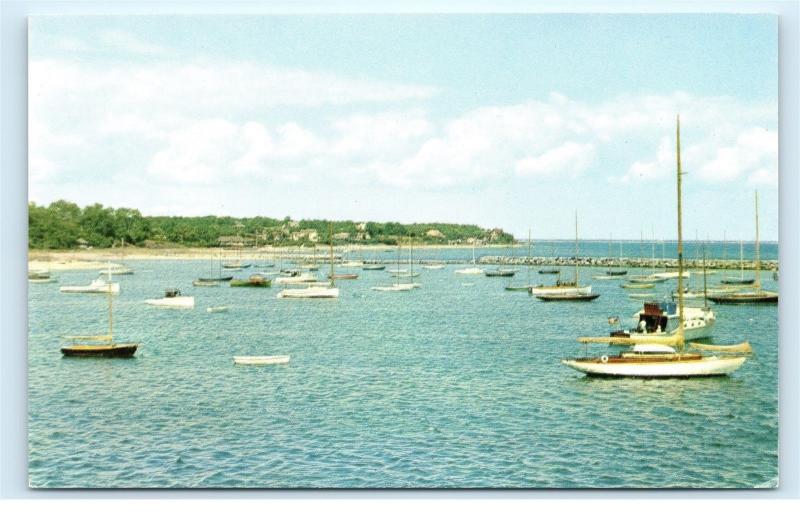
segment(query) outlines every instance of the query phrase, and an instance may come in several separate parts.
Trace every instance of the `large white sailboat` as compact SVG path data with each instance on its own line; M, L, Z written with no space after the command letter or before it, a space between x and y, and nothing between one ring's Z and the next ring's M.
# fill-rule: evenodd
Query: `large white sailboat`
M475 245L473 242L472 253L472 265L473 266L456 270L455 271L456 274L467 275L482 275L485 271L476 265L475 249Z
M678 319L678 331L670 337L675 341L667 343L661 338L655 344L649 339L636 343L631 350L617 354L562 360L562 363L576 370L593 376L638 377L644 378L716 376L726 375L736 370L745 363L747 357L734 355L707 356L697 352L685 352L685 317L683 294L679 292L677 305ZM678 253L678 289L683 290L683 267L681 170L680 151L680 126L678 117L676 132ZM615 345L615 337L608 338L578 338L579 342L602 342ZM747 343L734 346L711 346L717 351L735 351ZM629 338L625 344L631 343Z
M532 286L528 288L530 294L542 300L549 301L561 300L568 301L588 301L598 298L600 294L592 294L592 286L580 286L579 281L578 258L579 253L578 236L578 219L576 210L575 215L575 252L574 281L571 282L558 280L554 286L538 285L540 286Z
M282 290L277 294L277 298L286 299L292 298L301 299L339 298L339 289L336 287L334 279L330 279L329 282L319 283L309 283L308 287L298 288L287 288ZM330 261L330 274L334 275L333 239L332 226L329 225Z

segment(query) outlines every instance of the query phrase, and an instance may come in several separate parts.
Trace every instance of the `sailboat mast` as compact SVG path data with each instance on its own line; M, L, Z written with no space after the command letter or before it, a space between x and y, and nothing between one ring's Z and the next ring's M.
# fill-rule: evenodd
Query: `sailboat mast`
M707 300L707 284L706 261L706 248L704 244L703 249L703 287L704 305L704 309L708 309Z
M529 229L528 234L528 257L526 262L527 264L527 284L530 285L530 277L531 255L531 229Z
M683 349L684 337L684 313L683 278L683 252L682 229L682 175L680 151L680 119L678 114L676 124L676 151L677 173L677 218L678 234L677 247L678 269L678 298L679 318L678 333L679 337L678 342L679 346Z
M743 272L744 268L743 257L743 240L740 240L740 280L743 280L744 278Z
M760 274L760 250L759 227L758 202L758 192L756 189L755 194L755 207L756 229L756 243L755 247L756 263L756 288L759 289L761 288Z
M329 236L330 258L330 278L332 287L335 287L334 270L333 242L332 224L329 223Z
M113 344L113 302L112 281L112 277L111 266L109 262L108 271L108 290L109 312L108 316L109 326L109 342Z
M579 252L578 241L578 219L577 210L575 210L575 283L576 289L578 286L578 256Z

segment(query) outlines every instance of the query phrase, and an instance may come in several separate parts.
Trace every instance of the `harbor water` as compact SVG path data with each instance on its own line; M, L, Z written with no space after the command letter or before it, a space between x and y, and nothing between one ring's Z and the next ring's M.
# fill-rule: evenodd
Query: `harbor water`
M341 297L333 300L279 300L278 288L192 287L191 280L210 273L211 261L126 261L136 274L116 277L123 290L114 300L114 340L141 344L133 359L62 359L63 335L107 332L107 296L58 293L58 286L89 284L98 271L61 272L57 284L29 284L29 480L32 487L348 487L523 487L584 488L613 487L774 487L778 481L778 307L713 305L717 318L713 343L728 344L749 341L756 352L737 373L723 378L649 380L588 378L559 363L562 358L584 355L576 336L607 334L609 316L617 316L628 327L643 301L630 298L617 280L590 280L604 268L581 268L581 279L602 296L593 302L544 303L523 292L504 291L506 284L527 284L526 268L520 266L514 279L457 275L453 264L441 270L419 269L421 288L405 293L384 293L370 289L394 281L387 272L345 268L336 271L359 273L358 280L337 281ZM197 301L194 310L158 310L144 304L144 299L161 297L166 287L177 287ZM255 367L234 366L234 355L291 355L288 365ZM676 289L674 280L653 289L657 299ZM550 283L556 278L532 270L532 283ZM761 274L765 288L776 290L778 285L767 272ZM414 259L442 257L442 253L415 251ZM639 242L625 244L626 255L639 255ZM206 307L230 305L227 313L208 314ZM728 258L738 258L738 247L728 244ZM597 243L597 256L607 255L607 244ZM557 255L573 255L566 241ZM708 275L709 285L717 284L722 274ZM605 346L592 346L588 353L604 353ZM551 253L547 245L536 248L541 256ZM391 264L396 253L379 252ZM693 273L691 285L703 287ZM233 274L247 277L249 269Z

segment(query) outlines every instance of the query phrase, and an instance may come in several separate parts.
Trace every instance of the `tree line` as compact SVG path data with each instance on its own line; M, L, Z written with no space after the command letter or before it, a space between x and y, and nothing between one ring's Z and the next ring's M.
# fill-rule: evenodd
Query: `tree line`
M245 245L269 244L274 245L292 245L313 244L308 234L315 231L317 243L329 243L329 225L336 242L371 244L395 244L411 238L416 243L466 242L475 239L487 242L506 243L513 241L513 237L499 229L487 230L475 225L437 223L403 224L396 222L375 222L333 221L318 219L294 221L290 218L278 219L266 217L239 218L224 216L183 217L177 216L143 216L137 209L106 207L98 203L82 208L71 202L60 200L44 206L29 202L29 249L69 249L85 246L104 248L126 245L153 247L165 246L214 247L238 241Z

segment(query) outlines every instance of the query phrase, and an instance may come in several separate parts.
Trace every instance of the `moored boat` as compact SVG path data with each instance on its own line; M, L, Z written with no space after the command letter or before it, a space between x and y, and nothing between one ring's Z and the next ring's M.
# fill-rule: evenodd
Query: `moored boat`
M234 279L230 281L230 287L248 287L267 288L271 286L271 281L262 276L257 274L252 274L249 278L245 280L241 279Z
M266 365L285 364L290 362L290 355L274 355L272 356L234 356L233 359L235 365Z
M101 278L99 278L92 281L89 285L83 286L63 286L59 288L59 292L70 293L105 293L120 294L120 284L115 282Z
M149 299L145 300L145 304L157 307L168 308L178 308L182 309L187 308L193 308L195 305L194 297L182 296L180 290L175 288L167 288L165 291L164 297L156 299Z

